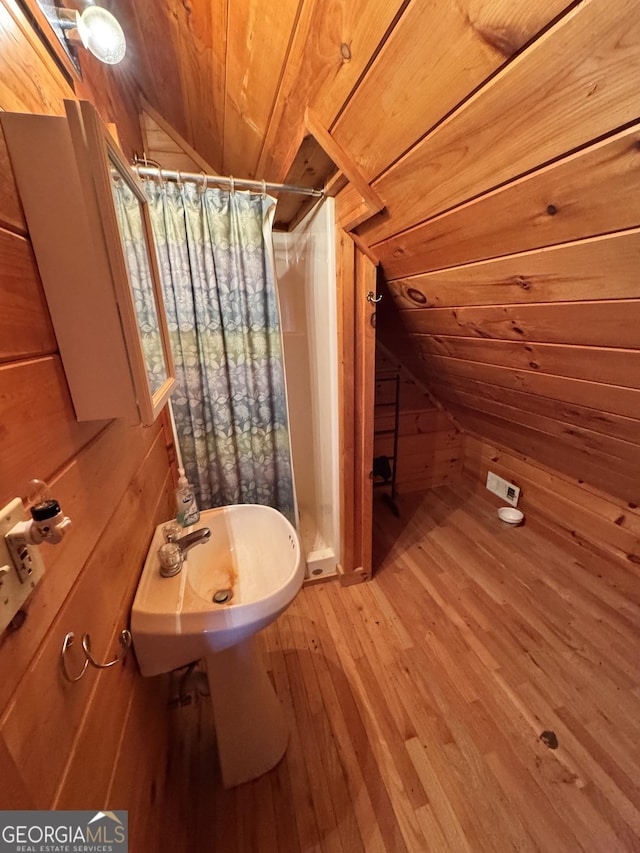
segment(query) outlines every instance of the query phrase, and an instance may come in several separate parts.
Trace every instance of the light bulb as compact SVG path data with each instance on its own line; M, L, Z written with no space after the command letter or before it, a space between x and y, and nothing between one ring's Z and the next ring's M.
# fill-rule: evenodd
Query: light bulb
M76 17L77 27L83 46L102 62L109 64L117 64L124 58L126 50L126 40L120 24L112 14L103 8L96 6L90 6Z
M27 484L26 499L27 507L31 508L45 504L52 499L49 487L45 481L38 479L33 479Z

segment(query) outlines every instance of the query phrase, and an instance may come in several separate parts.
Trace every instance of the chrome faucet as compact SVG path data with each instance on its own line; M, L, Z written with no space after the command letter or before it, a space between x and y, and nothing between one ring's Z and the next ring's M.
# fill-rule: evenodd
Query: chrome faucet
M183 559L186 559L186 555L191 548L199 544L203 544L209 541L211 536L211 532L209 528L205 527L194 531L179 538L172 540L174 544L179 547Z
M211 536L210 528L202 528L180 537L175 536L181 528L177 525L172 523L165 526L164 530L166 542L158 549L158 555L160 566L160 576L167 578L180 573L183 563L189 550L196 545L208 542Z

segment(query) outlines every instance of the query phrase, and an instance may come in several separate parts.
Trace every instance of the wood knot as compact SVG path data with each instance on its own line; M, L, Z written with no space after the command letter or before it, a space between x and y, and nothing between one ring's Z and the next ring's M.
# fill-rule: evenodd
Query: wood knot
M539 367L538 363L534 361L530 361L532 362L529 362L529 366L533 369L537 370Z
M349 62L352 57L350 46L346 43L341 43L340 49L341 55L343 62Z
M524 331L519 327L515 325L512 326L514 332L521 335L524 335Z
M549 748L554 750L558 748L559 744L558 739L554 731L549 730L545 730L539 736L541 741Z
M625 520L625 515L621 515L615 519L614 524L618 525L619 526L623 524Z
M513 56L522 45L525 40L521 34L515 29L510 30L508 27L498 27L474 22L468 17L468 21L476 32L488 45L508 59Z
M555 205L551 204L547 206L547 212L550 216L554 216L558 213L558 209Z
M409 299L418 304L422 304L423 305L427 303L427 297L420 291L411 287L407 289L406 294Z

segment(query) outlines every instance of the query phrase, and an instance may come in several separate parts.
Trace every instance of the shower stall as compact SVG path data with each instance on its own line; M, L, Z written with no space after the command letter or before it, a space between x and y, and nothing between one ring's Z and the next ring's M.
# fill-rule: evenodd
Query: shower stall
M335 574L340 560L340 512L338 402L337 326L334 199L326 199L312 210L292 232L273 232L275 264L279 293L288 399L290 436L298 514L298 527L306 557L308 578Z

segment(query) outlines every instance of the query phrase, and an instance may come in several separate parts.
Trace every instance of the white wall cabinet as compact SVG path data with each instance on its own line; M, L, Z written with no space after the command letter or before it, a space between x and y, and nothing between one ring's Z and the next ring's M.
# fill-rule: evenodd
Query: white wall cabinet
M174 373L157 263L147 206L139 181L89 102L65 101L66 117L0 113L0 119L12 162L77 419L82 421L123 417L147 426L155 420L175 385Z

